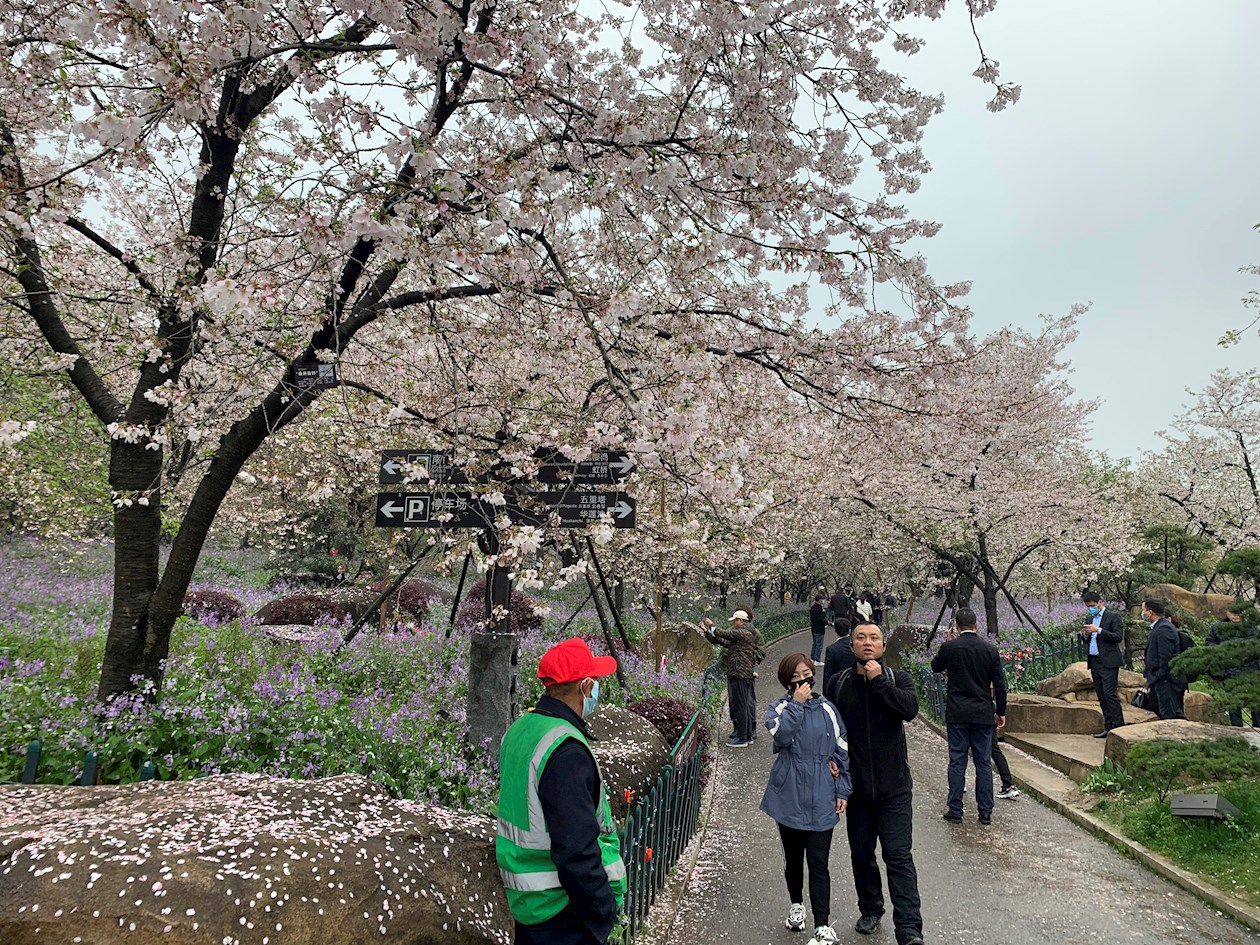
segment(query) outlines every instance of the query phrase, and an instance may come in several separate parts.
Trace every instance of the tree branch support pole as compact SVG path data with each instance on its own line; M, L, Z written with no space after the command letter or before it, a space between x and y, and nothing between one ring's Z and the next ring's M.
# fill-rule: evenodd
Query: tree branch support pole
M485 605L487 618L486 628L473 633L470 641L468 687L468 721L470 742L475 747L485 746L496 755L507 728L517 715L519 644L511 625L510 613L511 583L509 570L496 562L487 576ZM483 552L490 556L498 556L501 542L491 526L483 532L479 540Z
M654 661L655 669L658 674L662 671L664 657L663 614L663 551L658 550L657 560L656 591L656 621L654 641ZM661 481L659 502L660 528L665 528L665 485L663 477Z
M594 566L601 586L615 625L624 646L629 649L631 644L624 626L620 612L614 601L612 592L609 586L603 570L595 551L594 543L588 535L586 539L586 545L592 562Z

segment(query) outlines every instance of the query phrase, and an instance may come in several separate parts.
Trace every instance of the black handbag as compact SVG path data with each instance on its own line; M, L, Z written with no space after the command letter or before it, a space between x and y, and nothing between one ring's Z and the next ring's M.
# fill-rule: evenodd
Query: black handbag
M1143 688L1136 691L1131 699L1131 703L1134 707L1145 710L1149 710L1150 706L1150 694L1148 689Z

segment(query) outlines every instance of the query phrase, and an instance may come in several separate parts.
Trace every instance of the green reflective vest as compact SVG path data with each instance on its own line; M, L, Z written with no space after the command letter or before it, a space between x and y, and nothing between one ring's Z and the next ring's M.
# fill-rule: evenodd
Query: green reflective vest
M496 845L496 858L512 914L519 923L530 925L544 922L559 913L569 903L569 895L561 885L550 851L551 842L538 793L539 779L552 752L566 738L576 739L589 749L589 744L579 729L564 720L528 711L510 726L500 745L500 791ZM626 891L626 871L621 856L620 841L600 774L599 841L602 861L619 909Z

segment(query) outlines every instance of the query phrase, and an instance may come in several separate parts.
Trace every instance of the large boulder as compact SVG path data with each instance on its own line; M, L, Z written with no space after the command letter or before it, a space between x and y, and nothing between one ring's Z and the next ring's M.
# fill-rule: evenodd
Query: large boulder
M1038 695L1062 698L1071 693L1077 693L1077 702L1082 699L1081 693L1093 693L1094 689L1092 677L1086 661L1071 663L1059 674L1039 682L1035 688ZM1119 671L1119 687L1123 690L1133 691L1146 685L1142 674L1123 669Z
M627 811L626 791L630 790L636 798L645 795L655 784L669 758L669 748L659 730L651 722L621 706L601 704L597 712L587 719L588 728L595 739L591 746L598 763L607 788L614 816L623 819Z
M1130 725L1112 730L1108 735L1105 746L1105 756L1118 765L1122 765L1131 746L1140 742L1153 740L1196 741L1226 737L1244 737L1260 750L1260 731L1242 729L1187 720L1154 720L1142 724Z
M1196 616L1224 619L1229 609L1236 601L1232 595L1211 593L1203 594L1192 592L1174 584L1156 584L1143 589L1138 599L1161 598Z
M1008 696L1007 704L1006 729L1012 733L1035 734L1095 734L1103 729L1102 714L1097 703L1076 702L1048 696L1015 693ZM1126 704L1123 708L1126 725L1156 718L1154 714Z
M693 672L699 672L708 667L714 660L714 646L705 638L698 625L687 622L678 622L663 624L663 649L667 666L681 667ZM642 654L646 659L655 659L655 632L648 632L638 647Z
M254 775L225 775L184 782L150 782L93 788L11 785L0 787L0 852L5 857L0 892L0 943L19 945L52 942L122 945L280 945L384 943L510 943L512 925L494 859L495 822L489 817L390 798L378 785L356 775L301 782Z

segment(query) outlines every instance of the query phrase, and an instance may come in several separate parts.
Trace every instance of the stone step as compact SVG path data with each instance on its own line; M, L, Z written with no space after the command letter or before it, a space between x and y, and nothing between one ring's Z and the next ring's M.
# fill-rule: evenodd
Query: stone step
M1094 769L1102 765L1105 751L1105 740L1083 735L1044 733L1020 733L1006 732L1005 741L1078 782L1084 781Z

